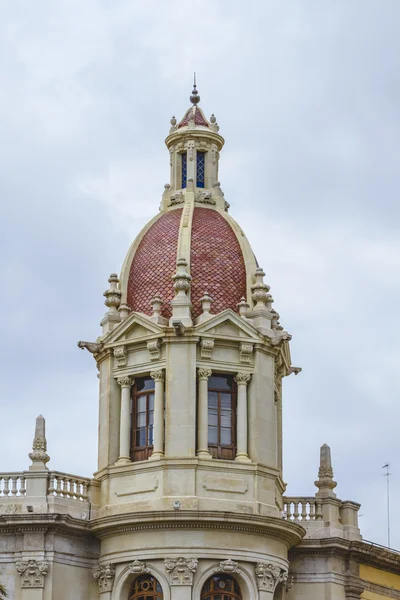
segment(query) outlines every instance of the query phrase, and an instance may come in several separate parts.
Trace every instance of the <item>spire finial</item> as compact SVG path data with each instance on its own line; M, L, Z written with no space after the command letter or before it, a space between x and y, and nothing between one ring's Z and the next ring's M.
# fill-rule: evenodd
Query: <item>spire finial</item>
M192 94L190 97L190 99L191 103L195 106L196 105L200 102L200 97L197 90L196 83L196 74L194 71L194 80Z
M333 480L333 473L331 457L331 452L330 448L327 444L323 444L320 449L320 465L318 473L318 480L314 483L319 490L315 496L322 497L337 497L333 490L338 484Z

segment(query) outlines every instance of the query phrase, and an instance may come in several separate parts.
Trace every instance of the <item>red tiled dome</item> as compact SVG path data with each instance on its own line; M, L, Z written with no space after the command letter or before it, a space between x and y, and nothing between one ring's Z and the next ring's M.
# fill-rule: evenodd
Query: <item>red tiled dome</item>
M196 207L193 214L191 244L190 273L192 277L191 296L193 319L201 313L200 300L206 290L212 298L211 312L216 314L228 308L236 311L236 306L242 296L246 296L246 271L242 252L236 235L227 220L214 209ZM166 318L171 316L170 302L174 296L172 276L176 272L177 248L182 208L165 213L154 223L144 235L133 258L130 269L127 291L127 303L133 311L142 312L149 315L153 312L149 301L157 294L161 295L165 303L162 313Z

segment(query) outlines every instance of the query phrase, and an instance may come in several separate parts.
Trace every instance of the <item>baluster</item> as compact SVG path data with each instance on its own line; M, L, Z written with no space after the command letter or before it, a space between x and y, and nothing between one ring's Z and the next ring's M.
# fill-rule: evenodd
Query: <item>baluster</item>
M313 500L309 502L310 509L309 520L312 521L316 520L315 519L315 501Z
M81 499L83 500L87 500L88 498L88 494L87 483L84 481L82 481L82 488Z
M307 511L307 504L306 500L302 500L301 505L301 520L306 522L308 514Z
M17 483L18 477L15 477L15 476L11 478L12 485L11 490L11 494L12 496L16 496L18 491L17 487Z
M299 512L299 503L298 501L294 501L293 503L294 505L293 516L293 520L297 521L298 520L299 520L300 513Z
M282 518L286 520L288 519L288 503L286 502L284 502L283 507L283 513Z
M26 494L26 486L25 488L26 481L26 477L24 476L20 476L20 481L19 492L20 496L25 496Z
M322 520L323 516L322 509L322 502L319 500L317 500L316 503L316 520Z
M64 486L65 494L64 492L65 497L68 497L73 498L73 487L72 480L69 478L65 478L64 481Z
M9 496L9 483L10 477L6 477L8 476L4 477L4 486L3 490L4 496Z
M50 476L48 492L49 495L54 495L56 490L55 487L55 478L54 474L50 474Z
M57 475L56 492L56 496L62 496L63 494L63 482L61 476Z

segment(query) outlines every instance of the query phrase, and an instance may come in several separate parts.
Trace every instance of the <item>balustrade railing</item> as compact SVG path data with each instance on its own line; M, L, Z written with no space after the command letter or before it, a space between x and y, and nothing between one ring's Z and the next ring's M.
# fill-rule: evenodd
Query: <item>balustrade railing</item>
M20 497L26 495L26 477L21 473L0 473L0 498L13 497Z
M287 520L302 522L318 521L323 519L322 508L322 501L314 497L283 497L284 505L283 518Z
M80 501L88 501L88 487L90 483L90 479L76 476L55 471L49 471L49 481L48 494L54 496L72 499Z

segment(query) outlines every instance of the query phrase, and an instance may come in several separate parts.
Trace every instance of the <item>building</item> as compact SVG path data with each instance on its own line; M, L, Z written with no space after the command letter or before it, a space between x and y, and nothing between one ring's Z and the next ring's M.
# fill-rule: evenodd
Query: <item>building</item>
M241 227L232 219L218 179L219 154L225 144L213 114L208 121L198 104L200 99L195 86L190 98L191 105L180 122L173 118L166 142L170 158L170 183L165 186L159 213L145 226L128 251L120 276L112 274L105 294L107 310L101 323L102 333L96 342L78 342L80 347L92 353L98 367L100 380L98 470L91 479L49 470L44 419L38 416L29 470L18 473L0 473L0 578L15 600L271 600L327 600L400 598L400 554L363 541L358 526L359 503L337 499L329 446L322 445L316 495L286 498L282 469L282 378L300 372L291 362L289 333L281 326L267 283Z

